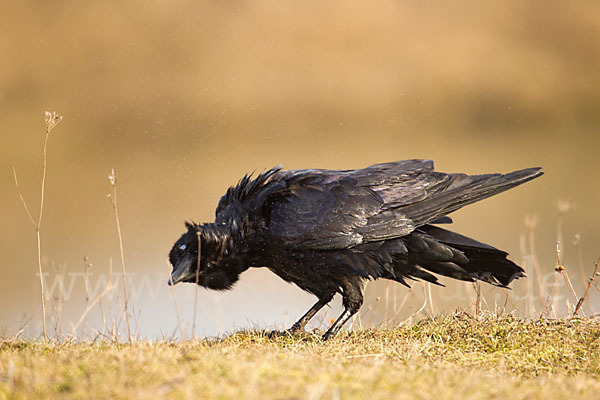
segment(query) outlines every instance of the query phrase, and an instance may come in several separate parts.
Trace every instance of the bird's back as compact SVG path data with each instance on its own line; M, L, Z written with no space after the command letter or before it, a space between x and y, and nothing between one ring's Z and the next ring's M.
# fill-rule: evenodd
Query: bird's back
M437 220L466 205L504 191L541 175L540 168L532 168L507 174L466 175L462 174L448 174L434 171L432 162L428 160L408 160L375 165L359 170L270 170L248 183L260 181L260 185L254 183L254 194L247 198L259 199L260 210L266 221L269 235L283 244L297 248L327 249L346 248L369 242L405 236L419 227Z

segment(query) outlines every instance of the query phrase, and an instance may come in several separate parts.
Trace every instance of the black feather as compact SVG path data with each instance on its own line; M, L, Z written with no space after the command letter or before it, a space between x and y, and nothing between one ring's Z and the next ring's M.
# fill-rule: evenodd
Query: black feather
M302 330L312 316L338 293L342 295L345 311L324 336L332 335L362 306L362 287L365 279L389 278L408 286L406 279L421 279L440 285L434 273L468 281L480 280L506 288L515 278L524 276L522 269L506 258L507 253L459 234L431 225L453 223L447 215L466 205L509 189L543 174L539 168L531 168L503 175L499 174L478 175L447 174L434 171L432 162L427 160L409 160L375 165L360 170L281 170L280 166L258 174L255 178L247 174L221 198L217 208L215 222L201 225L186 223L188 230L175 244L169 256L174 269L170 283L195 282L210 289L223 290L231 288L242 272L252 267L266 267L283 279L317 296L319 300L291 329Z

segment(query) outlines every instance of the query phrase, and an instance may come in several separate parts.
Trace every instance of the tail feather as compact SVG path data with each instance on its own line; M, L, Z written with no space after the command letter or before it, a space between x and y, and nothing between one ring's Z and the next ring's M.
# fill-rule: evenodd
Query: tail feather
M507 258L508 253L460 234L437 227L427 225L421 228L426 233L443 243L462 252L470 261L466 264L460 266L475 278L481 280L497 285L506 287L515 279L526 276L522 268Z
M525 276L523 268L506 258L508 254L491 246L467 237L435 226L425 225L416 232L407 237L407 246L413 258L413 264L419 264L409 268L404 265L397 265L394 273L398 276L404 275L413 278L422 278L418 275L431 275L423 270L465 281L481 280L496 286L507 287L515 279Z

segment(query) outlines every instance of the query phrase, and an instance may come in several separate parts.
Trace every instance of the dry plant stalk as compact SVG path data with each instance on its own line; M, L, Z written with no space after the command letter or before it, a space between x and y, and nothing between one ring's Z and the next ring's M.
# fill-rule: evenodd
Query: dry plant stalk
M557 205L556 203L558 214L557 225L556 230L557 228L557 252L560 253L563 249L561 244L564 243L563 236L563 232L564 218L567 212L574 208L574 204L566 200L558 200Z
M528 248L527 236L525 233L521 233L519 243L520 243L521 261L521 266L525 269L526 276L531 277L533 276L533 262L530 254ZM524 315L531 316L535 315L535 298L532 299L533 295L530 295L529 290L527 290L524 301L525 310ZM528 279L528 285L531 285L532 290L534 290L534 285L535 281L532 277L532 279ZM505 305L509 302L508 294L505 299Z
M16 170L15 166L13 164L13 172L16 188L26 212L35 230L37 239L38 272L40 279L42 314L42 320L44 340L48 340L46 325L45 299L44 286L41 258L41 236L40 234L44 202L45 186L47 166L47 146L49 135L53 128L61 121L63 117L54 112L45 111L45 119L46 131L43 150L43 158L42 175L40 195L40 208L37 222L35 221L19 188Z
M576 316L578 316L577 315L587 296L596 276L598 275L598 271L600 264L600 256L595 263L594 271L592 275L589 280L586 290L584 294L579 300L573 313L572 318Z
M118 338L121 336L120 331L122 321L123 323L124 313L124 309L123 305L122 296L123 291L120 289L121 281L115 281L115 304L116 308L115 313L115 342L118 342Z
M478 281L473 282L473 286L475 290L476 296L474 307L475 311L475 316L479 316L480 315L481 307L481 300L482 298L480 281L476 280Z
M84 278L85 300L85 306L87 310L89 303L89 279L88 273L92 266L87 256L84 256ZM86 318L84 319L84 323L83 327L82 336L84 340L87 332L87 312L86 314Z
M363 313L362 312L358 312L357 314L358 318L357 318L359 329L361 330L363 329L362 316ZM364 286L363 289L363 296L366 298L367 289L370 281L366 281ZM354 327L355 326L351 327L354 328Z
M541 269L537 255L535 243L535 233L537 225L539 222L537 215L534 214L525 216L525 224L528 230L529 253L531 258L533 269L532 271L528 271L529 274L535 272L536 279L534 283L537 284L539 294L539 298L540 306L544 307L543 301L544 297L542 281L541 282L542 273ZM534 304L533 306L534 310L535 308Z
M560 241L557 241L556 246L556 254L557 264L555 268L555 271L560 273L567 284L576 303L578 299L575 291L572 285L565 268L563 264L561 262L560 253L561 255L561 250Z
M391 283L392 282L388 280L385 284L385 290L384 299L385 303L384 312L384 324L386 329L387 329L389 322L389 288Z
M122 268L123 289L124 299L124 312L126 320L128 335L128 339L129 343L132 343L132 339L128 306L127 279L126 274L124 254L123 245L122 234L120 226L120 222L118 213L115 170L113 168L108 178L112 188L112 193L108 195L114 210L117 228L119 243Z
M435 315L434 303L433 302L432 292L431 288L432 286L430 282L427 282L427 287L428 295L430 310L432 316Z
M505 314L506 308L509 298L509 293L508 289L504 289L505 293L505 300L502 309L501 315L503 316Z
M583 265L583 261L581 245L581 235L579 234L575 234L574 236L573 245L575 246L577 254L578 259L578 263L580 271L582 282L585 282L585 270Z
M554 277L552 288L553 288L553 293L548 295L544 306L540 314L540 317L552 318L556 319L557 318L555 310L555 306L557 301L558 283L558 275L560 272L560 270L555 268L555 272Z
M421 281L421 285L423 290L423 303L421 307L414 313L402 322L398 326L405 324L410 321L425 309L427 305L427 300L428 298L425 284Z
M58 295L53 298L54 307L55 315L55 324L54 328L55 332L55 336L58 341L61 341L62 331L60 321L61 323L62 312L64 304L64 296L62 290L58 290ZM63 265L55 266L57 275L60 276L62 281L64 286L64 274L65 274Z
M138 312L136 315L135 306L136 305L132 305L132 314L134 319L135 325L135 329L134 334L133 336L135 341L139 340L140 337L139 332L139 315L141 314L141 310L138 310Z
M110 328L110 334L112 342L116 342L116 323L115 318L113 312L112 305L111 296L107 296L107 310L109 317L109 321L111 325ZM112 289L112 277L113 271L112 265L113 267L112 257L109 257L109 272L107 282L107 287Z
M109 293L111 289L110 285L99 295L90 303L86 305L86 308L84 312L80 317L76 324L73 327L73 333L76 337L76 332L82 321L87 321L87 316L88 314L93 308L101 299L103 297Z
M373 325L373 321L376 316L380 306L381 302L381 296L377 296L375 299L375 306L373 307L369 307L366 314L369 317L365 323L366 328L367 327L371 327ZM328 317L327 319L328 323L327 328L335 322L335 318ZM329 311L328 309L328 313L329 315Z
M183 341L184 339L180 315L177 304L176 299L176 297L174 289L174 285L171 285L171 291L177 319L177 326L179 330L180 334L180 340ZM192 339L193 337L193 328L192 330ZM171 276L170 271L169 272L169 276Z
M193 316L193 320L191 338L194 339L195 337L195 332L197 313L198 289L199 291L199 277L201 257L201 231L196 231L197 240L198 246L198 253L196 270L195 279L195 290L194 301ZM183 335L182 338L183 341Z
M13 342L18 340L21 334L25 332L26 327L30 321L31 321L32 317L30 317L26 319L22 319L20 326L15 335L13 336L12 340Z
M100 299L98 304L102 320L102 331L99 333L102 333L105 337L107 332L107 326L106 317L103 306L102 299Z
M397 310L397 285L393 285L392 288L392 292L393 300L392 298L393 310L393 315L395 315ZM394 321L392 320L391 322L393 323Z

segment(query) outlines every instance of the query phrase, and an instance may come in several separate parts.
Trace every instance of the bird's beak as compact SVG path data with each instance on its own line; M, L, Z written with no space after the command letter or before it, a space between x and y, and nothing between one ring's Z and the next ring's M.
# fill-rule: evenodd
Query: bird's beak
M192 268L193 262L193 258L191 255L187 254L175 267L168 281L168 285L172 286L180 282L190 278L194 278L195 274Z

